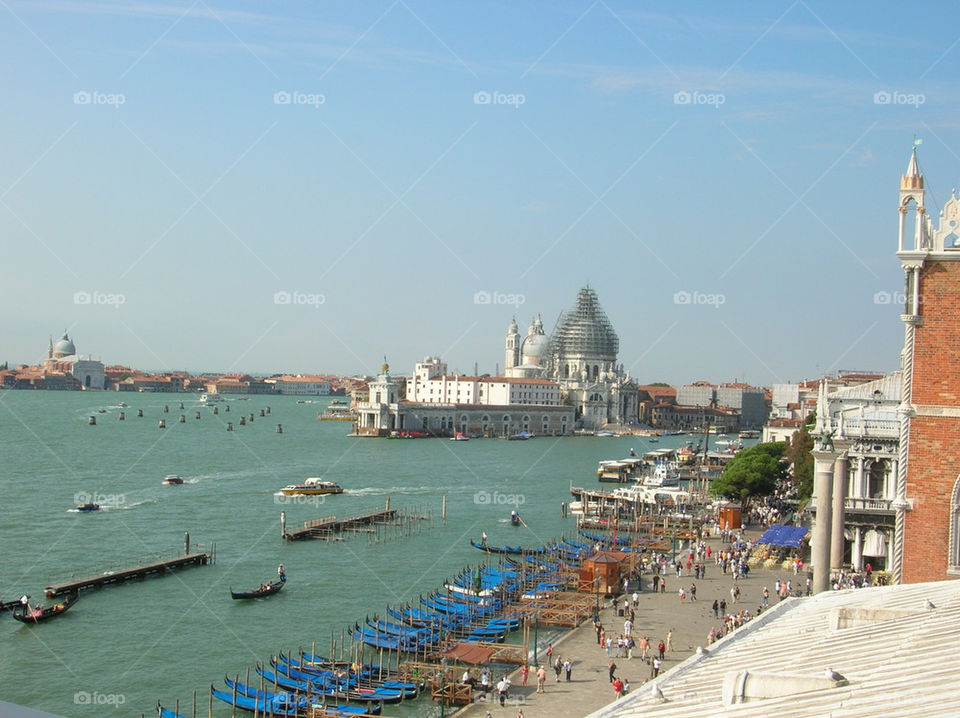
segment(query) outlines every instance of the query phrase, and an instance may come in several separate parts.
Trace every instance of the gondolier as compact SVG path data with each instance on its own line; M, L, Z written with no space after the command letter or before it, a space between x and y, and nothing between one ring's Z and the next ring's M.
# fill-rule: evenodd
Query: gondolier
M281 562L278 567L278 576L281 578L285 578L285 571L284 566Z

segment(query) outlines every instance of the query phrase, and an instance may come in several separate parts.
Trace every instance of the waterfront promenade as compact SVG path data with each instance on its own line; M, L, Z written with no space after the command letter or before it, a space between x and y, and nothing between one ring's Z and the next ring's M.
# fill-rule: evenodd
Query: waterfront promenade
M661 674L686 659L700 646L706 646L710 629L722 626L721 620L713 618L711 606L714 600L726 599L728 615L744 609L755 615L762 602L763 587L770 591L769 606L775 605L774 584L778 578L802 588L805 575L794 576L792 572L767 570L760 567L751 569L749 577L736 582L741 591L740 602L733 604L730 592L735 583L730 573L724 575L711 558L707 565L706 578L698 580L686 574L679 580L673 571L666 578L666 592L653 594L648 573L643 576L644 591L640 592L632 634L637 642L642 635L650 638L650 657L656 653L657 644L671 632L672 649L665 653ZM562 674L559 684L541 649L538 658L548 671L544 694L536 694L536 667L531 667L527 686L522 688L519 669L510 675L513 686L505 706L501 707L491 693L489 703L479 703L464 708L456 714L458 718L484 718L488 709L492 716L516 717L521 709L525 718L547 718L584 716L613 701L616 697L609 681L607 653L598 646L592 622L588 621L554 643L554 657L570 658L573 665L570 683ZM628 681L632 690L651 678L651 665L640 658L640 650L637 646L632 659L614 657L617 676ZM623 633L624 622L608 599L599 617L605 629L614 639L614 655L617 635ZM697 601L680 600L678 593L680 586L688 589L693 581L697 587ZM708 541L714 552L728 546L715 538ZM760 532L747 531L747 539L755 540ZM494 684L502 677L497 674L494 678Z

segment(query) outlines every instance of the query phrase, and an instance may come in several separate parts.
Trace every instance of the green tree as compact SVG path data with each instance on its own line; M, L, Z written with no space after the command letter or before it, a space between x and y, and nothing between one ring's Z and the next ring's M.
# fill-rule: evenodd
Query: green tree
M740 502L745 516L749 513L749 507L752 499L773 493L777 483L785 474L781 460L785 446L783 441L758 445L740 451L725 467L722 475L714 481L711 490L713 494Z
M806 419L802 427L794 433L788 442L784 453L784 457L792 467L792 479L798 491L798 498L802 501L809 499L813 492L814 460L811 452L814 446L814 441L810 431L816 421L816 413L811 413Z

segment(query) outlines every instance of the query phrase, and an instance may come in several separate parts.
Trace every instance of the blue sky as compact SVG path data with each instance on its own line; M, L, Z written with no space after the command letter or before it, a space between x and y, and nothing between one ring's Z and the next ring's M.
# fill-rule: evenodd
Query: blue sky
M0 161L0 361L37 362L49 336L68 326L80 349L110 362L157 369L372 373L385 356L401 374L426 354L441 354L453 369L492 371L503 362L503 334L514 313L523 329L538 312L549 329L586 282L594 286L621 339L621 361L639 381L746 380L763 385L845 368L894 369L903 337L894 297L903 283L896 256L897 188L916 134L933 212L948 198L960 169L957 72L960 30L935 18L952 16L953 5L931 2L911 14L898 4L781 3L656 5L624 2L424 3L410 1L354 3L4 0L0 9L2 157Z

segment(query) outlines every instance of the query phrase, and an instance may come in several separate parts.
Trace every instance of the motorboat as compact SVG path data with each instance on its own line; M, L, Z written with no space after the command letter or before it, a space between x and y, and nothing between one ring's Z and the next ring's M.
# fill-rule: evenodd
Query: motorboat
M202 394L200 398L200 402L206 404L211 404L220 403L225 401L222 395L215 393L210 394Z
M162 480L162 485L182 485L185 481L178 475L166 475Z
M291 484L281 489L280 492L285 495L315 495L338 494L343 493L343 489L338 483L331 481L325 481L318 477L306 478L302 484Z
M466 434L461 432L457 432L455 436L450 439L452 441L469 441L471 437Z
M78 512L92 512L101 510L101 506L97 503L87 502L89 503L79 504L75 507Z

